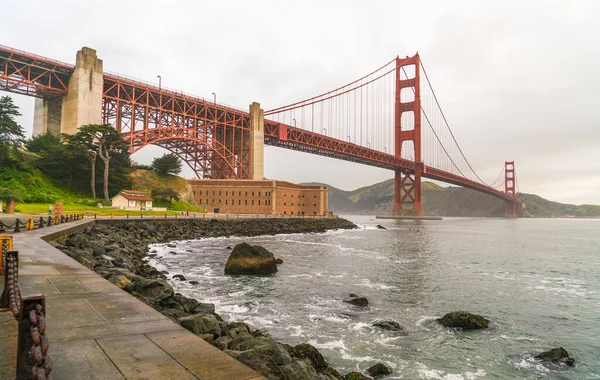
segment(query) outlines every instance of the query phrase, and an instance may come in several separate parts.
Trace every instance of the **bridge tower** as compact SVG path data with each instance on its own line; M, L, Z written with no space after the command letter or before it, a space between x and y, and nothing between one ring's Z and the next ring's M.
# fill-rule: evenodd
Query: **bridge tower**
M516 198L515 185L516 180L515 173L514 161L505 161L505 193L514 199L511 201L505 201L505 217L512 218L516 218L517 216Z
M406 170L395 170L395 187L393 215L423 216L421 193L421 177L425 169L422 159L421 144L421 109L420 86L420 61L418 53L414 56L403 59L396 57L395 100L395 107L394 111L395 119L395 157L401 158L405 142L412 142L412 147L414 154L415 167L414 171ZM414 77L402 79L402 72L407 73L406 67L414 66ZM412 113L412 124L410 116L403 119L403 113Z
M60 133L75 134L81 125L92 124L100 124L102 119L103 71L103 61L98 59L95 50L84 46L77 54L75 67L68 82L68 91L66 96L37 98L35 102L33 132L33 136L50 131L56 134Z

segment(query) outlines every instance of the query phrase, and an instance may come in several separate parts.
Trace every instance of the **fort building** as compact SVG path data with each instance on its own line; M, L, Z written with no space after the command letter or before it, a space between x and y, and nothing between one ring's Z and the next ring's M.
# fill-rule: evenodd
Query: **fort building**
M191 179L187 181L191 186L192 194L195 201L209 212L220 213L255 214L287 215L302 216L323 216L328 214L328 190L326 186L316 186L300 185L278 180L239 180L217 179Z

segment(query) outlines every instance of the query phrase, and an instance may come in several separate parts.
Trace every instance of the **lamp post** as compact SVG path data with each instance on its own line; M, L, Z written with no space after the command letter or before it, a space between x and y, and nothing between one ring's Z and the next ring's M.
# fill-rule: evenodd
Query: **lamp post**
M213 101L215 105L216 103L216 94L214 91L212 94L213 96Z
M371 149L370 148L370 142L367 142L367 148Z
M159 82L159 86L158 86L159 88L159 92L161 89L161 82L162 80L161 75L157 75L158 80Z
M350 138L351 140L350 136L347 136L348 143L350 143Z
M327 136L327 130L328 129L324 128L323 127L324 135Z
M296 126L296 119L295 118L291 120L293 120L293 124L295 128Z

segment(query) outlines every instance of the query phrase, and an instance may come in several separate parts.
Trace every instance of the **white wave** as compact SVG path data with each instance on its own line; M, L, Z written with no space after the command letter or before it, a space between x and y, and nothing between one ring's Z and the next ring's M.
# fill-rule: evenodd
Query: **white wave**
M368 279L363 279L361 283L362 284L356 284L359 285L368 287L372 289L383 290L387 290L395 288L396 287L380 283L373 283Z
M449 380L473 380L479 377L482 377L487 375L486 371L482 369L477 369L476 373L468 371L463 373L457 374L447 373L444 371L433 369L425 368L423 369L419 369L418 371L423 379Z
M315 340L309 340L311 341L307 342L316 348L326 349L347 350L347 348L343 340L341 338L340 340L336 340L322 343L320 343Z

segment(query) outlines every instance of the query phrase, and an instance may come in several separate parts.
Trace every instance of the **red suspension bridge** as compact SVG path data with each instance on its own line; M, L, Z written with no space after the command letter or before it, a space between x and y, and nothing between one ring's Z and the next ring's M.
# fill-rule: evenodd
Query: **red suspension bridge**
M495 182L488 185L478 176L457 142L436 96L419 55L394 59L365 76L337 89L288 105L265 111L255 102L248 112L219 104L210 99L201 98L104 71L93 50L84 47L78 54L76 66L0 45L0 90L33 96L41 99L36 104L36 114L45 119L34 122L43 125L40 131L74 133L80 125L94 122L110 124L122 133L133 153L150 144L160 146L180 156L200 178L262 179L263 144L271 145L392 170L395 174L394 215L422 215L421 178L433 179L483 192L505 201L507 217L516 217L516 183L514 162L506 162Z

